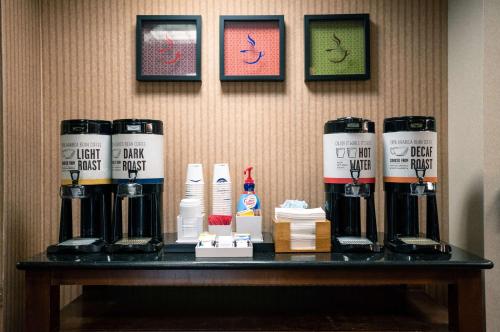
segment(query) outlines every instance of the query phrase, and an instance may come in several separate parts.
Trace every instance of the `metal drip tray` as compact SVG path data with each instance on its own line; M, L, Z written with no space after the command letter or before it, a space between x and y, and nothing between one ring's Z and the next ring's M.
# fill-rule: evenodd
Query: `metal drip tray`
M139 237L135 238L124 238L116 242L115 244L120 245L145 245L149 243L152 239L153 238L147 237Z
M356 237L337 237L337 241L342 245L373 245L373 242L366 238Z
M99 238L79 238L75 239L72 239L59 243L58 246L83 246L92 244L99 240Z
M440 243L435 241L431 239L426 238L414 237L403 237L398 239L405 244L412 245L439 245Z

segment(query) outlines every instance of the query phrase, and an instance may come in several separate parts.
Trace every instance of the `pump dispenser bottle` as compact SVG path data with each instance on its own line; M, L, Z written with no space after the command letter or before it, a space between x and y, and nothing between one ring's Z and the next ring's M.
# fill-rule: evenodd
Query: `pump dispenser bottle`
M260 201L259 197L255 193L255 182L251 176L251 173L254 167L250 167L246 168L243 175L247 175L244 185L244 192L240 196L237 206L237 211L238 215L256 216L260 215Z

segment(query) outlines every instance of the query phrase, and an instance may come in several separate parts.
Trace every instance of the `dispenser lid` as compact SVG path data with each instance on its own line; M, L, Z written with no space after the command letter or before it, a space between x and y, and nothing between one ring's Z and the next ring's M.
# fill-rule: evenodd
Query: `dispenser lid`
M113 121L113 134L132 134L136 133L145 134L152 134L163 135L163 122L159 120L145 119L119 119Z
M360 118L354 117L343 117L335 120L331 120L325 123L324 128L324 134L335 133L375 133L375 123L367 119Z
M110 121L99 120L81 119L70 119L61 121L60 129L61 131L61 135L70 134L92 134L111 135L112 129L112 122Z
M435 118L428 116L404 116L402 117L396 117L388 118L384 119L384 133L390 132L405 131L436 131L435 124Z

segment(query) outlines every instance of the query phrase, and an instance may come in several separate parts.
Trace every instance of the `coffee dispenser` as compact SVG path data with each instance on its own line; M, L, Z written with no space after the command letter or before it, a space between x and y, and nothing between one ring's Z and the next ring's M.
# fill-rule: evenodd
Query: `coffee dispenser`
M60 139L61 157L61 176L62 184L60 188L61 205L60 214L59 243L48 247L47 252L52 253L87 253L100 251L110 239L111 223L111 122L107 121L78 119L80 120L65 120L61 122L61 135ZM73 214L73 208L79 206L80 232L79 236L73 236L73 219L78 217Z
M437 135L434 117L416 116L407 116L384 119L384 172L385 210L385 244L391 249L397 252L409 253L428 252L450 252L450 247L440 241L436 194L437 172ZM420 210L425 210L425 218L426 230L425 237L420 235L419 214Z
M164 173L163 150L163 123L157 120L135 119L124 119L113 121L112 158L112 172L114 187L113 236L113 244L108 247L109 252L125 251L144 252L151 252L159 250L163 245L162 224L163 220L162 215ZM123 233L122 221L124 200L127 200L128 234Z
M374 197L376 168L375 159L375 123L365 119L350 117L325 122L323 140L324 180L326 201L325 206L326 214L332 225L332 247L335 252L377 252L381 249L377 242L377 230ZM365 203L366 237L362 237L361 222L362 207L361 202L363 198Z

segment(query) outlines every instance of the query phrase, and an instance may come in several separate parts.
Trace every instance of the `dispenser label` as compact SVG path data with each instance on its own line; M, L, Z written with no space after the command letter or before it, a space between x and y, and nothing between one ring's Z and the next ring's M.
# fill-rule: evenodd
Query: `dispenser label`
M64 186L72 183L72 179L71 175L72 171L79 171L78 176L78 184L83 185L111 184L111 135L85 134L66 134L61 136L60 140L61 152L61 179Z
M425 168L425 173L424 182L437 182L437 133L430 131L401 131L399 132L383 133L384 147L384 182L403 183L413 183L418 182L417 171L422 172Z
M115 134L112 139L112 173L114 182L124 182L129 180L129 170L137 170L137 182L142 183L162 183L164 178L163 140L163 135L149 134Z
M359 183L375 183L375 170L376 166L375 161L375 133L332 133L323 135L324 167L324 183L341 184L353 183L353 174L355 178L357 175L355 170L359 170Z

